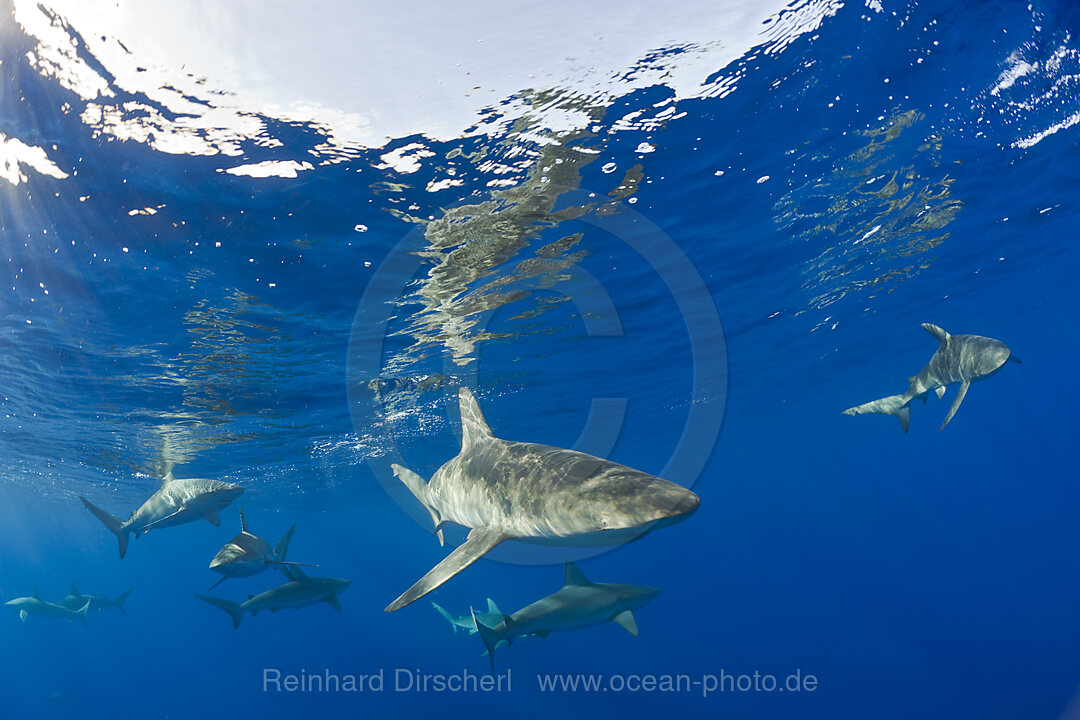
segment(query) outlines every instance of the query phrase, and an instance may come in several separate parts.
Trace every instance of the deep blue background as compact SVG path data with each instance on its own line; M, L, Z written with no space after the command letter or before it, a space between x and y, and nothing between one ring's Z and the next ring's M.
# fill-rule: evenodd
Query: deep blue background
M374 183L399 180L370 153L288 179L243 179L217 172L219 159L163 155L135 142L105 142L59 106L77 99L28 67L26 38L4 27L0 131L41 147L72 177L0 186L0 398L0 601L40 591L58 600L74 580L85 593L115 595L134 585L127 615L96 613L85 630L67 623L0 617L0 715L6 717L386 716L393 712L530 717L693 712L745 717L1061 717L1080 681L1076 516L1080 503L1071 438L1078 390L1075 369L1080 165L1075 127L1064 127L1028 148L1014 144L1080 113L1077 15L1069 4L895 3L879 13L852 2L780 54L750 53L737 89L727 97L680 102L684 115L657 131L605 132L623 113L669 96L657 87L622 97L587 144L602 154L582 170L581 188L604 196L636 162L645 174L631 207L674 239L704 279L724 325L728 362L723 432L697 483L702 508L685 523L580 563L592 580L660 586L664 594L637 614L642 635L634 639L614 624L517 644L496 654L515 682L510 694L266 695L259 690L263 667L358 674L403 667L429 673L487 670L479 639L454 636L425 600L390 616L381 610L445 552L384 492L364 459L385 449L384 427L354 427L348 351L356 309L381 260L415 227L384 212L406 200L429 212L487 198L486 177L474 169L465 186L427 197L428 166L393 200ZM619 312L623 336L589 338L571 302L531 318L517 317L560 286L495 310L473 366L447 369L438 353L416 362L412 374L472 372L489 422L501 437L568 446L576 441L593 397L628 398L628 415L611 458L659 473L678 442L690 403L690 345L669 289L639 255L586 219L541 229L532 247L583 231L581 268L598 279ZM217 530L201 522L136 539L122 563L112 538L75 498L82 493L123 516L157 487L149 473L169 425L189 458L176 474L240 481L250 526L273 541L296 522L291 557L352 581L339 616L326 605L251 618L234 632L224 614L192 598L216 580L205 564L240 524L232 507ZM909 435L890 417L843 417L845 407L901 391L936 348L921 322L1002 339L1024 361L973 387L951 425L938 431L953 395L913 407ZM820 680L810 694L539 694L536 673L789 673L798 669ZM493 597L507 613L559 588L563 569L483 561L432 596L455 613ZM418 394L396 440L411 467L427 476L456 451L443 389ZM314 128L276 127L285 148L244 147L251 161L294 157L321 140ZM276 582L269 574L220 586L220 596L241 599ZM1018 56L1037 68L1012 87L991 92ZM892 177L911 179L894 206L874 194ZM474 139L431 146L439 156L491 142ZM129 209L166 204L155 216L128 216Z

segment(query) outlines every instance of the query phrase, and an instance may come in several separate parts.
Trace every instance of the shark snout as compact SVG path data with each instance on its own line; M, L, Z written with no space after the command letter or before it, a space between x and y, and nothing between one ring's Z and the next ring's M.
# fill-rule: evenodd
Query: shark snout
M679 487L677 492L670 493L670 501L661 508L661 517L665 519L683 519L687 517L697 510L700 505L700 497L691 491L684 488Z

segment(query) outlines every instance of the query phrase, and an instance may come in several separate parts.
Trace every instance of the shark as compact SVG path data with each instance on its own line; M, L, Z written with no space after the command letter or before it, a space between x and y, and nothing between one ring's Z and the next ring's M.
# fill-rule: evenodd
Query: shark
M617 545L640 538L656 529L682 521L697 509L701 499L692 491L655 476L581 452L533 443L497 439L486 421L472 392L466 387L459 388L459 403L462 426L461 452L441 466L427 483L416 473L397 464L391 465L395 474L430 514L435 533L443 544L443 527L450 522L470 529L467 540L384 609L393 612L430 593L505 540L516 539L541 544L599 546Z
M490 625L479 619L473 610L473 620L486 648L494 671L494 650L504 640L509 646L515 638L528 635L546 638L550 633L581 629L613 621L635 637L639 634L633 611L642 607L660 594L661 590L643 586L591 582L573 562L566 562L565 584L559 591L530 604L511 615L504 615L498 624Z
M226 507L244 491L242 486L216 480L197 478L176 479L170 470L163 479L160 488L124 521L97 507L84 497L80 496L81 502L118 537L120 558L125 557L131 532L137 538L152 529L171 527L201 519L205 519L215 526L220 526L219 512Z
M1021 363L1005 343L994 339L975 335L952 335L932 323L924 323L920 326L939 341L939 347L925 367L916 375L909 378L909 387L905 393L878 399L843 411L844 416L873 413L894 415L898 418L904 433L908 431L910 420L910 403L919 397L925 402L931 389L941 399L949 385L959 383L959 389L940 429L944 429L957 412L972 383L994 375L1009 361Z
M470 635L477 633L476 624L477 620L492 627L502 621L503 614L492 599L487 598L487 612L481 612L477 613L473 611L468 615L455 617L444 608L433 601L431 606L450 624L454 635L461 629L465 630Z
M240 603L199 594L196 597L228 613L232 618L234 629L239 628L244 612L251 612L253 616L264 610L275 612L282 609L296 609L324 602L340 613L341 607L338 596L352 584L351 580L338 578L316 577L309 577L298 567L294 567L289 569L292 578L289 582L259 594L250 596L246 601Z
M86 616L91 604L89 600L76 611L71 610L59 604L51 603L41 599L39 591L35 589L32 596L17 598L5 603L6 606L16 611L23 622L31 615L35 616L72 621L77 619L86 627Z
M80 594L74 582L72 583L69 595L57 603L70 610L74 611L81 607L89 601L89 611L97 611L114 608L126 615L124 603L133 590L132 587L112 600L107 597Z
M242 508L240 508L241 532L218 551L208 567L224 576L209 588L210 590L231 577L247 577L255 575L270 567L274 567L281 571L287 578L293 579L289 571L289 566L303 565L312 566L308 564L291 562L285 560L289 544L295 530L295 525L291 526L273 549L267 540L250 532Z

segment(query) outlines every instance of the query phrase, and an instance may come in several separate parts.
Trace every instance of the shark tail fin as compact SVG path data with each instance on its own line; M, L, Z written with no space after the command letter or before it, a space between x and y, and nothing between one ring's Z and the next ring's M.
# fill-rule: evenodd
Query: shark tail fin
M434 532L437 536L441 546L445 545L445 541L442 527L444 523L438 510L430 503L427 491L427 482L420 476L414 472L398 464L391 464L394 473L428 512L434 525Z
M279 561L285 561L290 543L296 527L294 523L273 548L273 554Z
M464 452L480 443L494 439L493 432L485 419L473 394L469 388L462 386L459 390L459 405L462 424L462 451Z
M98 519L102 521L111 532L117 537L119 545L119 551L121 559L125 557L128 545L128 532L124 527L123 522L115 516L102 510L94 505L85 498L80 495L80 499L83 503Z
M487 650L491 664L492 674L495 672L494 657L495 650L498 645L501 638L499 633L496 630L485 625L476 619L475 612L472 608L469 609L478 632Z
M906 395L894 395L869 402L843 411L844 415L853 415L873 413L893 415L897 417L904 432L907 433L910 420L910 402Z
M196 597L228 613L232 618L234 629L237 629L240 625L243 614L240 604L230 601L218 598L196 594Z
M124 603L133 590L133 586L115 598L112 602L113 606L123 614L126 615L126 611L124 608Z
M78 617L84 627L88 627L86 622L86 618L91 602L88 598L86 602L82 607L82 608L75 613Z
M434 602L430 603L434 609L450 624L453 634L457 635L458 626L453 617L446 609Z

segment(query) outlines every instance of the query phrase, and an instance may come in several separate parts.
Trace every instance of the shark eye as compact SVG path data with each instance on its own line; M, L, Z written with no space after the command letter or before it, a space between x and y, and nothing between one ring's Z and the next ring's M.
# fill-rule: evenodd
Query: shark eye
M600 529L603 530L607 530L609 527L609 522L607 518L601 518L600 523Z

